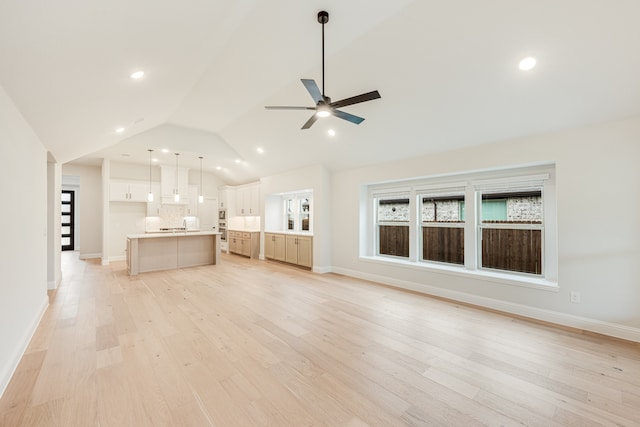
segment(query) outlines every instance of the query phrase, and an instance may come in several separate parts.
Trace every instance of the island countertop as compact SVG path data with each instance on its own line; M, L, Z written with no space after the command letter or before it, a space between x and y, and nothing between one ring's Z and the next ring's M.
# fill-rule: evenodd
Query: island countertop
M129 239L156 238L161 237L181 237L213 235L219 235L222 233L215 231L193 231L173 231L151 232L136 234L130 234L126 236Z

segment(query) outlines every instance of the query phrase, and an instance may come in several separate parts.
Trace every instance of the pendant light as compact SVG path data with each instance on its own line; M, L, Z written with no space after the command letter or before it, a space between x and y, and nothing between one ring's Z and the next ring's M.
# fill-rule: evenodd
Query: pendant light
M199 203L203 203L204 199L203 197L202 186L202 163L203 157L201 156L199 156L200 162L200 184L198 201Z
M152 154L153 150L152 149L148 149L149 153L149 186L148 201L151 202L154 200L154 196L152 190Z
M176 202L176 203L180 201L180 195L178 189L178 159L179 153L175 153L176 159L176 166L175 179L174 198L174 202Z

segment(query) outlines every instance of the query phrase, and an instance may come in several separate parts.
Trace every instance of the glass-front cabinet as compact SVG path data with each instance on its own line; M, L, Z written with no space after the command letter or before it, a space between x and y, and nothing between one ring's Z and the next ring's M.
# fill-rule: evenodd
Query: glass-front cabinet
M285 222L284 229L291 232L311 232L312 228L311 218L312 206L311 208L312 200L311 194L295 194L293 195L288 195L284 198Z

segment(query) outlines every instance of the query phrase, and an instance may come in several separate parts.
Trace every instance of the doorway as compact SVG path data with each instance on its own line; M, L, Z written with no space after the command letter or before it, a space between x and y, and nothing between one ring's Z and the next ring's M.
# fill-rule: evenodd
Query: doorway
M74 251L74 229L75 205L74 207L75 192L71 190L62 190L61 199L61 251Z

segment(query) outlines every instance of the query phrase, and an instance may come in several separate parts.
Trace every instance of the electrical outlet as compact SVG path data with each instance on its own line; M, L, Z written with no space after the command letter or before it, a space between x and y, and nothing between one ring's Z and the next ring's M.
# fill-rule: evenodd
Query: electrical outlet
M571 291L570 294L570 302L573 303L580 303L581 301L581 297L580 292L575 291Z

